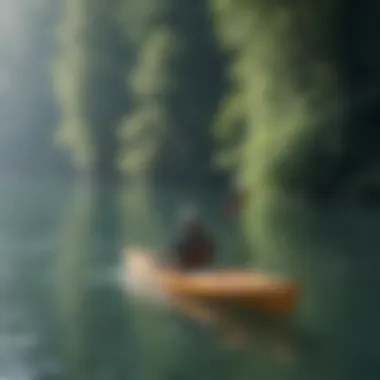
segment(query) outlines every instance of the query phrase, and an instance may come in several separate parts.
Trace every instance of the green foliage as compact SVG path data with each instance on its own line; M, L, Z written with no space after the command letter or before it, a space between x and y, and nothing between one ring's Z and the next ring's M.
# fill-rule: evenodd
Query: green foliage
M220 96L222 77L220 72L223 61L213 36L212 26L208 19L208 10L203 1L182 2L150 0L145 2L137 9L150 14L138 15L144 27L136 28L136 37L141 43L135 68L129 75L127 85L133 104L133 112L126 117L120 128L123 144L120 155L120 166L125 173L147 177L155 181L198 181L207 182L212 178L211 165L211 157L214 144L210 129L211 119Z
M214 157L214 162L217 167L232 173L238 170L242 157L242 145L243 139L246 133L246 129L247 125L244 98L242 91L236 91L230 94L221 102L219 110L214 121L213 129L215 142L218 149Z
M153 164L162 148L163 139L168 130L168 117L165 107L165 98L172 92L171 83L170 63L174 50L174 39L169 29L163 27L147 37L141 46L135 69L131 71L127 85L134 105L133 112L124 118L120 126L119 133L122 144L119 164L122 171L132 177L149 177L154 169Z
M64 0L64 12L59 30L62 48L54 65L55 88L61 111L61 122L57 139L63 146L68 148L78 166L103 178L115 178L117 171L127 178L149 179L154 182L209 183L215 179L215 166L240 179L254 192L285 191L316 195L325 192L341 192L361 165L377 157L374 152L362 162L355 159L355 149L371 146L375 150L370 131L361 146L355 139L361 133L349 131L347 92L344 85L348 81L341 52L338 20L344 6L335 1L286 1L280 4L276 1L252 0L182 0L143 0L137 3L130 0Z
M313 191L332 169L341 154L340 104L341 97L336 68L336 61L329 43L334 40L331 23L327 24L322 32L320 26L321 17L329 21L334 15L334 5L329 2L311 3L289 2L279 6L276 2L214 0L213 5L216 29L224 47L234 58L231 68L231 73L237 93L233 98L239 105L223 111L220 116L218 133L229 137L243 120L246 124L245 133L240 133L240 141L230 151L230 158L242 173L249 188L254 192L274 190Z
M77 2L65 0L65 11L60 28L61 43L63 48L54 65L55 86L61 110L61 124L58 135L58 141L70 150L77 165L86 171L93 171L103 178L118 169L128 178L144 177L159 181L209 181L212 177L211 160L214 143L210 129L213 114L222 91L222 77L221 72L223 60L214 37L208 9L204 1L186 2L147 0L136 3L129 0L115 0L111 2L81 0Z
M80 102L84 76L86 71L86 58L83 39L85 27L84 15L86 11L84 1L71 1L67 0L65 4L65 9L63 19L58 32L59 33L60 41L63 46L61 56L57 57L56 61L53 65L53 74L55 89L60 106L61 112L61 125L57 137L58 141L62 144L75 152L74 158L76 163L81 167L89 167L93 158L92 144L85 116L82 111Z
M126 98L123 83L124 74L128 61L127 46L124 42L117 19L122 3L116 0L111 2L103 0L90 1L86 0L66 0L64 13L59 30L60 39L62 47L61 53L57 58L53 68L55 87L61 110L61 124L57 139L73 153L73 157L79 168L95 172L95 176L108 177L114 177L115 157L117 147L116 128L126 109Z

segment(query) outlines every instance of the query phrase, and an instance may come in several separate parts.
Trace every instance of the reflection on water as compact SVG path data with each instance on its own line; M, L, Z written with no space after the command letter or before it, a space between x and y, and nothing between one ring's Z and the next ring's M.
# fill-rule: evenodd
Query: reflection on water
M169 308L184 316L191 318L197 322L213 329L221 339L220 343L227 348L244 348L251 344L259 345L261 350L269 347L269 351L282 361L290 361L295 358L294 330L293 332L291 316L286 317L282 314L262 314L245 309L239 310L194 299L188 297L165 292L160 283L160 264L154 259L155 255L154 250L137 246L127 246L123 253L122 264L124 275L125 290L128 294L136 299L141 303L145 302L156 307Z
M0 187L0 378L9 379L173 379L328 379L376 379L380 372L379 327L380 307L377 301L380 285L378 270L380 262L380 213L363 210L309 209L302 205L276 200L260 203L255 219L248 224L251 239L248 243L254 250L254 261L260 267L293 275L302 284L302 303L291 321L271 321L250 315L235 315L231 311L210 309L205 305L191 304L166 307L130 295L125 290L120 264L122 247L129 244L140 244L157 248L162 252L170 237L175 209L187 197L186 193L161 191L153 195L140 189L99 189L83 186L73 190L52 184L20 188ZM218 239L220 263L244 263L247 258L247 247L233 222L220 219L218 209L221 199L214 194L196 194Z
M30 188L28 201L21 190L2 185L0 189L0 253L0 378L11 379L52 378L62 372L62 368L55 339L53 333L57 327L53 315L48 287L52 286L51 277L43 275L48 268L52 268L52 254L55 244L52 226L57 222L59 211L57 199L52 194L48 195L54 202L50 209L45 207L46 198L40 197L38 192ZM65 200L62 195L60 201L62 205Z
M299 324L319 337L320 350L305 353L308 357L308 370L317 373L333 373L335 377L377 378L380 370L379 357L380 329L375 321L379 319L380 306L375 300L380 288L379 266L380 262L380 213L371 209L340 207L319 209L291 204L279 198L260 204L261 224L253 235L259 249L256 258L258 265L275 270L281 269L291 273L297 278L303 288L304 300L298 313Z

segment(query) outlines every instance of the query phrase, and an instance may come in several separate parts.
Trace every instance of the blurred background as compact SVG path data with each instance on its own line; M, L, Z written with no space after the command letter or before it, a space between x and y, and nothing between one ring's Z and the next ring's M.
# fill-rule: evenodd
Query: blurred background
M380 31L378 25L380 6L376 1L295 0L0 0L0 379L142 379L176 380L214 379L378 379L380 373L379 322L380 209ZM294 277L302 289L302 301L295 317L296 333L285 344L293 360L281 360L259 340L233 350L216 338L214 332L168 310L137 302L123 291L120 253L127 244L142 244L160 251L173 235L175 209L187 202L196 202L217 239L218 261L223 265L243 265ZM231 188L248 195L240 213L231 220L222 211ZM305 336L314 336L304 345ZM270 346L273 338L263 338Z

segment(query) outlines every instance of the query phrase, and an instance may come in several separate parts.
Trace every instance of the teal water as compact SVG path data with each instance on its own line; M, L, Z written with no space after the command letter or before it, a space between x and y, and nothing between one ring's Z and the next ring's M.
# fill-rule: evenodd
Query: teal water
M36 184L0 183L0 379L159 379L308 379L377 379L380 373L379 316L380 213L373 210L343 206L336 208L308 208L300 203L276 200L262 206L246 235L241 234L238 223L220 218L221 195L210 192L188 192L172 189L162 190L154 194L142 189L120 189L71 186L60 183ZM220 265L244 265L250 256L260 268L293 275L302 284L301 304L286 329L266 327L249 318L235 322L245 337L237 346L219 326L206 326L169 308L132 298L124 287L120 265L120 252L125 245L137 243L162 249L170 239L176 207L187 200L200 202L209 224L217 237Z

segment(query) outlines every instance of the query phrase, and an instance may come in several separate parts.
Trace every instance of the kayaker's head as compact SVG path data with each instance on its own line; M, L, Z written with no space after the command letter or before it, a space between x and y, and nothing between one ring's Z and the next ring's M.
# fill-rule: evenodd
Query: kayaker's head
M187 206L180 209L179 214L178 222L182 230L193 230L198 229L201 225L201 219L200 214L198 210L195 206L189 205L191 206Z

